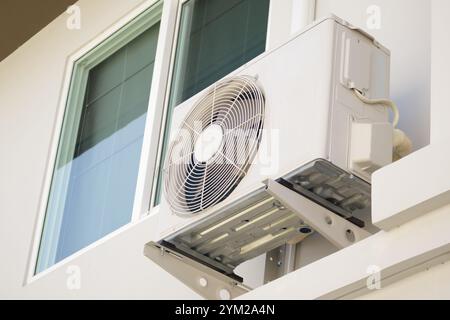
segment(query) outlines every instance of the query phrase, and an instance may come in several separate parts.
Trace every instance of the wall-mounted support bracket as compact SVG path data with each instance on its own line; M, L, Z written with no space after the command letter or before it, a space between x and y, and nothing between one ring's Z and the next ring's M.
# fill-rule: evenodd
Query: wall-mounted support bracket
M145 245L144 250L144 255L175 277L201 296L207 299L216 300L220 299L225 300L233 299L241 295L250 291L250 289L233 279L215 270L204 264L194 260L170 249L161 244L150 242Z
M274 180L267 180L265 188L261 188L256 194L242 202L238 201L229 207L223 217L216 221L217 225L222 225L223 221L234 226L235 219L239 225L248 214L248 221L245 225L252 225L251 233L257 238L251 238L249 244L232 249L238 253L245 254L246 247L256 251L249 258L265 253L270 261L266 266L265 283L273 280L295 270L295 252L296 244L313 232L318 232L338 248L346 247L369 236L370 233L305 196ZM151 242L145 245L144 253L147 257L200 295L207 299L233 299L251 290L242 283L242 279L219 268L206 259L200 259L200 253L193 254L192 250L186 250L181 244L175 246L177 237L168 241L163 241L159 243ZM198 233L206 227L211 229L210 223L206 226L201 225L189 230L189 234ZM234 237L240 237L239 228L226 227L227 232L231 234L234 230ZM276 236L280 230L287 235L278 239ZM231 259L233 255L223 255L223 259ZM267 244L260 241L266 238L270 240ZM224 242L219 249L225 248L228 244ZM237 260L236 265L246 260ZM182 234L179 239L184 239ZM271 233L272 228L275 235ZM242 230L247 233L251 231Z
M265 183L267 188L266 191L290 210L295 213L309 226L328 240L339 249L346 247L371 235L365 230L358 227L347 220L335 214L321 205L317 204L306 197L273 180L267 180ZM265 269L265 283L267 283L281 277L295 270L295 244L290 243L273 250L267 253Z
M273 180L267 180L265 183L267 187L267 192L279 201L290 210L295 213L308 225L323 236L339 249L341 249L370 236L369 232L357 226L320 205Z
M266 260L264 274L264 283L266 284L283 276L295 270L295 266L296 244L286 244L267 252L266 256Z

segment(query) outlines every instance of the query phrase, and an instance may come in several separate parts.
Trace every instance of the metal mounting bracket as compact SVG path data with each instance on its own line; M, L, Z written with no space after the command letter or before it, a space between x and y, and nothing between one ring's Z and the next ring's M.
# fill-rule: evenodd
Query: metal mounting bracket
M264 274L264 283L266 284L283 276L291 272L295 271L295 266L296 244L286 244L270 251L266 255L266 260Z
M347 220L333 213L324 207L293 191L279 183L273 180L266 180L267 192L279 201L290 210L295 213L308 225L323 236L337 247L341 249L372 235L367 231L358 227Z
M266 191L290 210L295 213L303 220L305 224L311 227L314 231L319 233L333 244L340 249L344 248L371 235L369 232L356 226L350 222L304 196L273 180L265 180ZM295 270L296 245L288 243L267 253L265 269L265 277L264 282L267 283L279 278Z
M273 180L267 180L260 196L266 195L259 200L270 197L270 204L274 201L278 201L284 208L283 215L287 214L297 219L296 223L301 225L300 234L288 241L280 248L273 250L267 246L268 259L271 261L265 267L271 270L267 275L266 282L273 280L295 270L295 244L305 238L313 230L321 234L338 248L344 248L371 235L370 233L304 196ZM252 290L238 280L218 269L213 265L199 259L187 251L181 251L170 243L164 241L160 243L151 242L146 244L144 250L144 255L196 292L207 299L233 299ZM280 265L275 263L284 260ZM230 214L236 214L232 209ZM263 212L263 217L268 214ZM231 219L228 214L226 219Z
M144 250L144 255L196 292L206 299L215 300L226 300L233 299L251 290L249 288L239 283L235 280L203 264L170 249L161 244L150 242L145 245Z

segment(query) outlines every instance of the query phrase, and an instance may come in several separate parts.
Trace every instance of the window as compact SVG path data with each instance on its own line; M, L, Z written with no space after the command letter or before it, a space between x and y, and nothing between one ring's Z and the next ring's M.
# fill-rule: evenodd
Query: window
M180 17L178 38L169 99L166 133L170 125L170 116L173 108L265 51L270 0L189 0L183 4ZM158 204L160 200L162 174L162 169L160 168L154 203ZM162 152L164 158L167 146L168 134L165 134Z
M141 15L78 61L75 65L56 158L48 200L45 219L35 272L38 273L131 221L143 138L159 30L159 23L161 12L161 5L157 5Z

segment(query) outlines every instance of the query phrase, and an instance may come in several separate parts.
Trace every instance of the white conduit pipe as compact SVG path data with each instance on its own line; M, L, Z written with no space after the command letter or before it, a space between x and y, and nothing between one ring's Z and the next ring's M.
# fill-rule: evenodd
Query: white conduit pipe
M364 103L370 105L382 105L388 107L392 110L394 116L393 119L393 126L395 129L398 125L399 121L399 112L398 108L394 102L390 100L386 99L369 99L362 94L359 90L355 89L353 89L353 91L358 98Z

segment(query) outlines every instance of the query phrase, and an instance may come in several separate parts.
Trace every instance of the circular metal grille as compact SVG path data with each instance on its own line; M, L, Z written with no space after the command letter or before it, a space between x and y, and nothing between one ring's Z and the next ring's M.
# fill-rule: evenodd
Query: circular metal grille
M257 152L261 138L264 120L265 104L264 97L254 78L247 76L239 76L216 84L205 96L198 101L182 123L176 137L170 147L164 168L164 189L165 197L174 213L181 215L192 215L219 203L228 197L246 174L249 167Z

